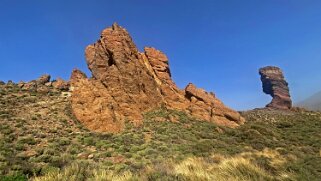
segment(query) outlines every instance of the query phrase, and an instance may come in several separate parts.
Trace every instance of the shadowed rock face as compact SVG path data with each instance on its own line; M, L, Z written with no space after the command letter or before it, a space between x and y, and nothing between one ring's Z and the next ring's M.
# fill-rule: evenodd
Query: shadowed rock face
M226 107L212 94L207 93L191 84L185 90L180 90L171 79L171 74L167 56L160 51L150 47L146 47L143 53L139 52L136 47L127 31L115 23L113 26L103 30L100 39L94 44L87 47L85 53L88 67L92 73L92 78L87 78L85 74L78 70L74 70L71 77L72 99L72 107L75 117L91 130L102 132L118 132L123 129L125 120L128 120L138 125L142 123L143 113L162 106L172 109L182 110L193 116L203 120L212 121L222 125L233 127L243 123L244 119L236 112Z
M263 89L263 92L272 96L273 98L271 102L265 107L280 109L290 109L292 106L292 102L291 100L289 91L288 84L285 79L282 71L279 67L268 66L263 68L259 69L259 73L261 76L262 85Z

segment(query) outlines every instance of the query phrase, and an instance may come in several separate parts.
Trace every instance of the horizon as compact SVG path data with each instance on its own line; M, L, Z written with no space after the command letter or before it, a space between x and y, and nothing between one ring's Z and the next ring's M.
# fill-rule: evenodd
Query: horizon
M85 63L84 50L86 46L95 42L99 37L102 30L116 22L127 30L140 51L146 46L151 46L164 52L168 56L173 80L180 88L184 88L190 81L198 87L214 92L225 105L237 110L246 110L265 106L273 98L263 93L258 69L267 65L277 66L282 69L290 88L290 94L295 104L321 91L321 76L319 72L321 65L321 56L320 52L321 42L321 11L321 2L315 1L304 2L298 1L281 2L277 1L250 1L243 3L238 1L222 2L216 2L206 1L201 3L196 1L187 1L182 4L177 2L167 5L169 1L157 2L140 1L135 3L130 1L108 1L77 1L77 5L71 2L56 1L50 2L33 1L18 3L4 0L0 13L0 19L3 26L0 31L0 58L3 69L0 73L0 81L29 81L37 78L41 75L47 73L54 79L59 77L68 80L73 69L78 68L90 76L89 71Z

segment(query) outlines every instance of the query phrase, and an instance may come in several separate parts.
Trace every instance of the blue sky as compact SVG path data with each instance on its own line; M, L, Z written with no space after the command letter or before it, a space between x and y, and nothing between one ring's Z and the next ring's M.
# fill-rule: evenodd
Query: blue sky
M0 59L1 65L0 80L28 81L46 73L51 74L53 78L60 77L68 80L72 69L77 67L89 74L84 60L84 48L98 39L101 31L112 23L117 22L128 30L140 50L145 46L153 46L167 54L169 58L173 78L180 88L184 88L190 81L209 91L213 91L223 102L234 109L241 110L262 107L270 101L270 97L262 92L258 71L260 67L268 65L281 66L289 83L294 102L299 101L321 90L321 1L317 0L173 0L150 1L144 0L53 0L49 1L37 0L0 0Z

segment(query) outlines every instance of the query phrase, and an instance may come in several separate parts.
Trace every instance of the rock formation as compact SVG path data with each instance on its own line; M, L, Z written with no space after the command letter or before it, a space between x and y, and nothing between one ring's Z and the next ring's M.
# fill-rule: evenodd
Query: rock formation
M291 109L292 105L292 101L291 100L289 91L288 84L285 79L282 71L280 68L271 66L267 66L260 69L259 68L259 73L261 76L262 85L263 89L263 92L272 96L273 97L272 101L265 107L271 108L280 109Z
M51 81L51 86L52 86L56 89L63 91L68 91L70 86L70 83L66 81L62 80L64 79L58 78L56 79L58 80L56 80L52 82Z
M45 74L41 76L36 80L36 83L39 85L44 85L49 82L50 82L51 76L47 74Z
M69 83L59 78L57 80L51 81L50 82L51 76L47 74L41 75L38 79L27 82L20 81L17 85L23 90L30 91L35 91L41 93L47 93L49 92L51 87L61 91L68 91L70 86Z
M41 76L36 80L32 80L32 81L26 83L21 81L21 82L18 83L18 86L22 88L24 90L31 91L35 91L43 93L47 93L49 92L49 88L45 85L46 83L50 82L51 75L45 74Z
M214 122L232 127L242 124L244 120L239 113L228 108L212 94L197 88L190 83L185 90L180 90L171 79L171 74L168 62L168 58L160 51L150 47L146 47L143 53L139 52L136 47L127 31L115 23L112 26L102 31L100 39L95 43L86 48L85 53L87 64L92 74L92 78L87 78L85 74L78 70L73 71L70 82L71 83L72 95L71 99L73 112L77 119L91 130L101 132L118 132L123 129L125 120L128 120L136 124L141 124L143 118L142 114L150 110L163 106L172 109L182 110L199 119Z

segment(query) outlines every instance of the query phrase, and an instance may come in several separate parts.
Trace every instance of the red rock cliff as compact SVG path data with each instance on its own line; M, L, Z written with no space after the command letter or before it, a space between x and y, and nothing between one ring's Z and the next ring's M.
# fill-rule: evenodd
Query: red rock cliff
M184 90L180 90L171 79L171 72L169 67L168 58L161 51L148 47L145 48L143 54L138 51L129 34L125 29L114 23L112 26L102 31L100 39L95 43L87 47L85 53L88 67L92 73L92 78L87 78L85 74L78 70L74 70L71 77L72 99L72 109L76 118L91 130L101 132L120 132L124 127L125 119L137 124L141 124L143 118L142 114L147 111L163 106L172 109L181 110L199 119L214 122L218 124L234 127L245 122L239 113L228 108L211 93L209 93L190 84Z

